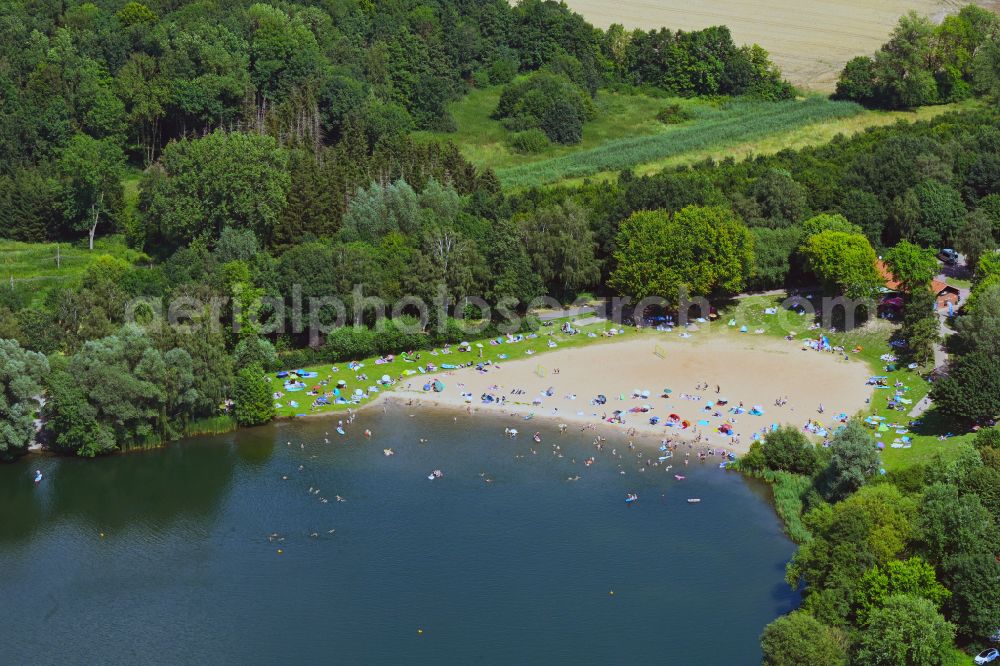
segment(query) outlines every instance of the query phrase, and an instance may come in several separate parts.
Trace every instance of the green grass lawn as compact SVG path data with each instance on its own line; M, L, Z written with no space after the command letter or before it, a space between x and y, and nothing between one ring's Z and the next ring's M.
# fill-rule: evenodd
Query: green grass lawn
M53 288L72 284L73 280L80 278L92 262L99 256L109 255L133 261L140 255L126 247L120 236L109 236L96 239L94 251L87 249L86 240L76 243L26 243L0 239L0 278L3 287L30 291L30 302L36 303L42 300L47 292Z
M972 284L971 280L951 277L947 278L947 284L954 287L961 289L972 289Z

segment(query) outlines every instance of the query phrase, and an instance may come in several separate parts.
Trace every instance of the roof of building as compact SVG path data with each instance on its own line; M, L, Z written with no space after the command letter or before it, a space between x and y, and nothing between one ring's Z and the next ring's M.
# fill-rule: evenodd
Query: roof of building
M876 263L877 270L886 283L886 288L890 291L903 291L901 283L895 277L887 265L883 260L879 259ZM931 282L932 289L936 295L940 295L942 292L959 293L957 288L934 278Z

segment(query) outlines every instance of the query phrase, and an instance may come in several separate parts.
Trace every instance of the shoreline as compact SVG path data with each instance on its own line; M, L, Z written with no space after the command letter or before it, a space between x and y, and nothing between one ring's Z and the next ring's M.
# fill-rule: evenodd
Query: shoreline
M802 429L808 419L829 423L832 416L842 412L852 417L865 408L873 390L863 384L871 369L860 359L845 361L828 353L803 350L802 341L724 333L686 338L664 335L629 335L580 346L545 349L535 356L511 360L492 360L483 372L473 366L412 376L409 382L398 381L364 403L343 409L275 417L275 421L322 417L343 418L344 413L360 413L383 405L428 407L472 416L487 415L516 420L526 436L531 429L526 423L535 418L607 437L614 435L635 439L636 445L654 449L663 442L744 454L759 435L774 425L787 424ZM669 414L677 414L690 423L688 428L663 426ZM761 406L763 416L730 413L737 406ZM439 379L446 385L442 392L426 391L414 386ZM817 413L815 401L833 397L826 415ZM28 451L25 456L60 456L59 452L44 449ZM119 452L115 455L163 448L172 442ZM789 405L775 406L776 396L789 396ZM485 394L496 396L497 401L486 405L479 399ZM608 422L616 410L621 410L622 423ZM222 434L243 429L234 423L232 428L206 434ZM729 436L718 433L724 423L733 428ZM599 393L608 399L602 405L592 402ZM816 382L817 369L825 369L824 381ZM660 424L650 424L651 416L660 416ZM630 412L637 407L649 407L647 412ZM732 400L715 402L731 394Z
M595 432L602 436L621 435L649 445L671 442L742 454L747 452L753 441L775 425L791 425L802 429L810 419L834 428L836 415L854 416L866 406L873 390L864 384L870 369L861 360L843 361L839 355L802 350L802 342L721 336L694 340L633 337L590 346L548 351L545 357L550 373L530 358L492 364L483 371L464 368L419 376L418 383L440 380L446 385L441 392L420 390L412 383L397 385L355 410L360 412L388 401L395 405L422 407L515 419L511 426L529 432L527 421L537 419ZM664 426L672 413L691 423L689 428ZM822 415L816 409L829 394L833 399ZM619 372L594 371L595 365L619 367ZM751 406L761 406L762 416L750 415ZM816 371L823 370L826 382L815 382ZM777 396L788 395L788 404L776 405ZM783 373L767 372L780 360ZM608 399L601 405L593 401L599 392ZM669 394L654 381L676 387ZM482 395L496 396L496 402L483 403ZM717 386L707 378L725 375ZM729 435L718 432L723 425L733 429ZM609 422L617 410L622 423ZM661 417L656 425L649 422L652 416ZM729 391L733 399L721 401ZM742 405L743 413L734 413Z

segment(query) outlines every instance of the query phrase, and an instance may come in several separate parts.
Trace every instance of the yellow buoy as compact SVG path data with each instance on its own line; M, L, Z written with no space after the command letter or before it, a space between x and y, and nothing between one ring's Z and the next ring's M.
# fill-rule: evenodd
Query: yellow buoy
M609 595L614 596L615 593L612 589L610 592L609 590Z
M421 635L423 634L423 629L419 628L418 627L417 633Z
M281 549L277 549L277 554L282 554L283 552L283 550Z

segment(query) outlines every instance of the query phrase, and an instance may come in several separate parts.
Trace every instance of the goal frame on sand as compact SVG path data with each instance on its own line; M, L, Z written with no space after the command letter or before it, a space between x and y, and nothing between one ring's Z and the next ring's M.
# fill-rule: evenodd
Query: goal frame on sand
M535 374L539 377L545 377L546 375L546 371L545 367L540 364L536 366L535 370Z
M658 357L664 359L666 358L666 349L662 346L658 344L655 344L653 350L653 354Z

